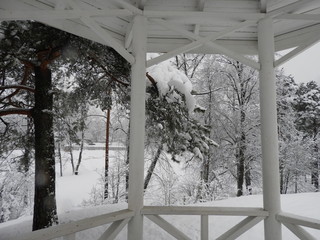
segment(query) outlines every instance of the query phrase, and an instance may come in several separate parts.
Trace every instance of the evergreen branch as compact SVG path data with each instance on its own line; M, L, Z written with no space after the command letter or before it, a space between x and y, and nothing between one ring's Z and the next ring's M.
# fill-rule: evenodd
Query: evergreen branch
M25 115L31 117L31 109L15 108L7 108L9 109L1 110L0 111L0 117L3 116L19 114L20 115Z
M21 86L25 86L28 78L32 71L34 66L31 62L24 60L20 60L25 66L23 77L19 85ZM6 99L10 99L17 94L18 94L21 89L18 88L12 93L7 96L4 97L0 99L0 103L1 102Z
M35 89L24 85L7 85L5 86L0 86L0 90L11 89L13 88L14 89L26 90L30 92L34 93Z
M119 83L124 86L127 87L129 86L129 83L122 81L113 76L106 68L98 59L92 52L90 55L91 60L95 61L104 71L107 76L111 78L111 81L115 81L115 82Z

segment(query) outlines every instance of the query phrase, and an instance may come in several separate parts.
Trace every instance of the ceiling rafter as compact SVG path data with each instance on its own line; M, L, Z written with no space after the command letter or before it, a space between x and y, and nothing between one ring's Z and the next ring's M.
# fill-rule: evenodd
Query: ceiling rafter
M93 19L89 16L84 15L80 17L80 20L85 24L107 44L113 48L123 57L131 64L135 62L135 59L132 54L131 54L115 39L109 34ZM75 10L80 10L80 8L78 4L73 0L67 0L68 4Z
M266 13L267 11L267 0L260 0L260 12L262 13Z
M205 4L205 1L207 0L198 0L198 11L203 12ZM200 24L196 24L194 28L194 33L197 35L199 35L200 29Z
M224 29L224 30L220 32L214 33L206 37L201 37L193 33L183 29L182 28L162 19L153 19L149 21L153 21L167 28L175 31L185 36L194 42L190 43L172 51L159 56L146 62L148 67L161 62L182 53L190 51L201 46L205 44L206 45L224 54L242 62L256 69L259 69L259 65L258 63L224 47L218 44L211 42L218 39L230 33L245 27L252 25L256 23L256 21L245 21L234 26L228 27Z
M122 9L118 9L90 10L80 10L82 9L77 10L71 9L73 10L62 10L40 10L20 11L16 10L14 11L10 11L0 10L0 20L27 20L31 19L38 20L43 20L47 18L52 19L75 19L79 18L84 15L92 17L107 16L112 16L116 17L121 16L130 16L133 14L126 10Z
M277 67L278 67L304 51L311 47L320 41L320 30L319 28L319 33L302 44L279 59L275 61L274 66Z

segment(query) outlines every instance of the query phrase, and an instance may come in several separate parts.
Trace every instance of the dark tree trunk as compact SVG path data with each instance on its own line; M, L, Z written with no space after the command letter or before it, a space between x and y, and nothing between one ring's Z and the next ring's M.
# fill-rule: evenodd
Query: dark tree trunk
M32 113L34 119L35 135L35 191L34 204L33 227L33 231L51 226L58 222L57 215L55 193L55 169L54 146L53 121L52 111L53 103L53 99L51 91L52 86L51 79L51 71L47 68L42 68L37 66L34 68L35 72L35 106Z
M144 190L146 190L149 183L151 179L151 177L154 171L156 165L160 157L160 155L163 149L163 143L161 142L153 159L150 166L149 167L147 174L144 181Z
M250 162L249 160L245 166L245 181L247 193L250 195L252 195L251 177L251 171Z
M314 187L315 187L316 191L319 191L319 165L318 154L319 150L317 144L315 144L314 148L314 152L315 160L310 164L312 165L311 168L312 168L311 173L311 182ZM317 132L318 131L314 130L314 136L317 136ZM314 142L316 142L316 137L314 137Z
M110 126L110 117L111 109L108 109L107 112L106 130L106 135L105 152L105 170L104 195L104 199L107 199L108 197L109 177L109 144ZM126 183L127 185L127 182Z
M243 194L243 187L245 171L245 152L246 148L245 143L246 137L244 131L243 133L242 131L241 136L239 143L239 147L237 157L237 197L242 196Z

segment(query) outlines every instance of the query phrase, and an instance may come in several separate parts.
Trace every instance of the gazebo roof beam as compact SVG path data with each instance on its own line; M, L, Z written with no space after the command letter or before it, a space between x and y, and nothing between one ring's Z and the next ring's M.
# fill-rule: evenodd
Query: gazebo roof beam
M205 3L206 0L198 0L198 10L201 12L203 12ZM200 24L195 24L194 29L194 33L197 35L199 35L200 28Z
M316 2L314 1L318 2L320 0L300 0L295 2L284 6L271 11L266 14L266 17L276 17L276 16L284 14L295 10L301 6L301 5L305 5L307 3Z
M266 13L267 11L267 0L260 0L260 12L262 13Z
M161 62L182 53L187 52L199 47L204 44L226 55L245 63L254 68L259 69L259 64L239 54L225 48L215 43L211 42L239 29L245 27L252 25L256 23L255 21L245 21L241 23L234 26L229 27L220 32L212 34L206 37L201 37L193 33L180 28L180 27L170 23L161 19L153 19L152 21L156 22L161 25L167 28L175 31L194 41L191 43L167 53L164 54L156 58L147 61L147 65L148 67Z
M123 57L130 63L134 63L135 60L133 56L116 40L109 34L93 19L89 16L83 16L79 19L84 23L96 34L105 41L105 43L113 48ZM80 10L80 8L78 4L73 0L67 0L68 4L75 10Z
M130 16L133 14L129 11L124 9L119 9L89 10L71 10L34 10L22 11L16 10L14 11L0 10L0 20L28 20L32 19L36 20L45 19L77 19L83 16L89 16L93 17L102 16L118 17L125 16Z
M279 19L285 20L283 19L290 20L297 20L314 21L320 21L320 14L283 14L274 18Z
M132 12L132 13L142 15L143 13L143 11L135 6L131 4L130 3L123 0L111 0L111 1Z
M303 44L296 48L290 52L283 56L279 59L276 61L275 61L274 65L275 67L279 67L281 65L285 63L302 52L306 50L314 45L320 41L320 31L319 34L315 35L316 36L312 38L308 41L307 41Z

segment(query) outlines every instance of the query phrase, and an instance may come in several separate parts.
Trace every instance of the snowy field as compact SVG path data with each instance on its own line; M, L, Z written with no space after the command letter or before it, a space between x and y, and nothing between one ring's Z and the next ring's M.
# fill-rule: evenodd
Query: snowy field
M96 207L79 207L83 201L89 199L92 188L97 185L104 167L104 151L84 151L84 158L78 176L72 175L69 162L64 164L63 178L57 175L57 204L60 223L68 222L118 210L127 208L127 204L123 203ZM282 207L283 211L307 217L320 219L320 209L319 205L320 199L320 193L302 193L304 194L286 195L282 195ZM20 234L31 231L32 216L25 216L15 220L0 224L0 240L13 239ZM200 216L166 216L165 218L192 239L200 239ZM201 204L202 206L247 207L262 207L262 196L256 195L237 198L233 198ZM214 216L209 217L210 239L214 239L219 236L225 231L240 221L244 217ZM157 226L145 218L144 239L149 240L169 240L174 238L169 235ZM85 240L98 239L101 233L105 230L106 225L78 233L76 240ZM263 223L260 223L239 238L243 240L260 240L264 239L263 232ZM292 240L297 239L290 231L283 227L283 240ZM119 158L116 152L111 152L111 166L115 165ZM121 240L126 239L126 229L124 229L116 239ZM320 239L320 231L309 229L316 239Z

